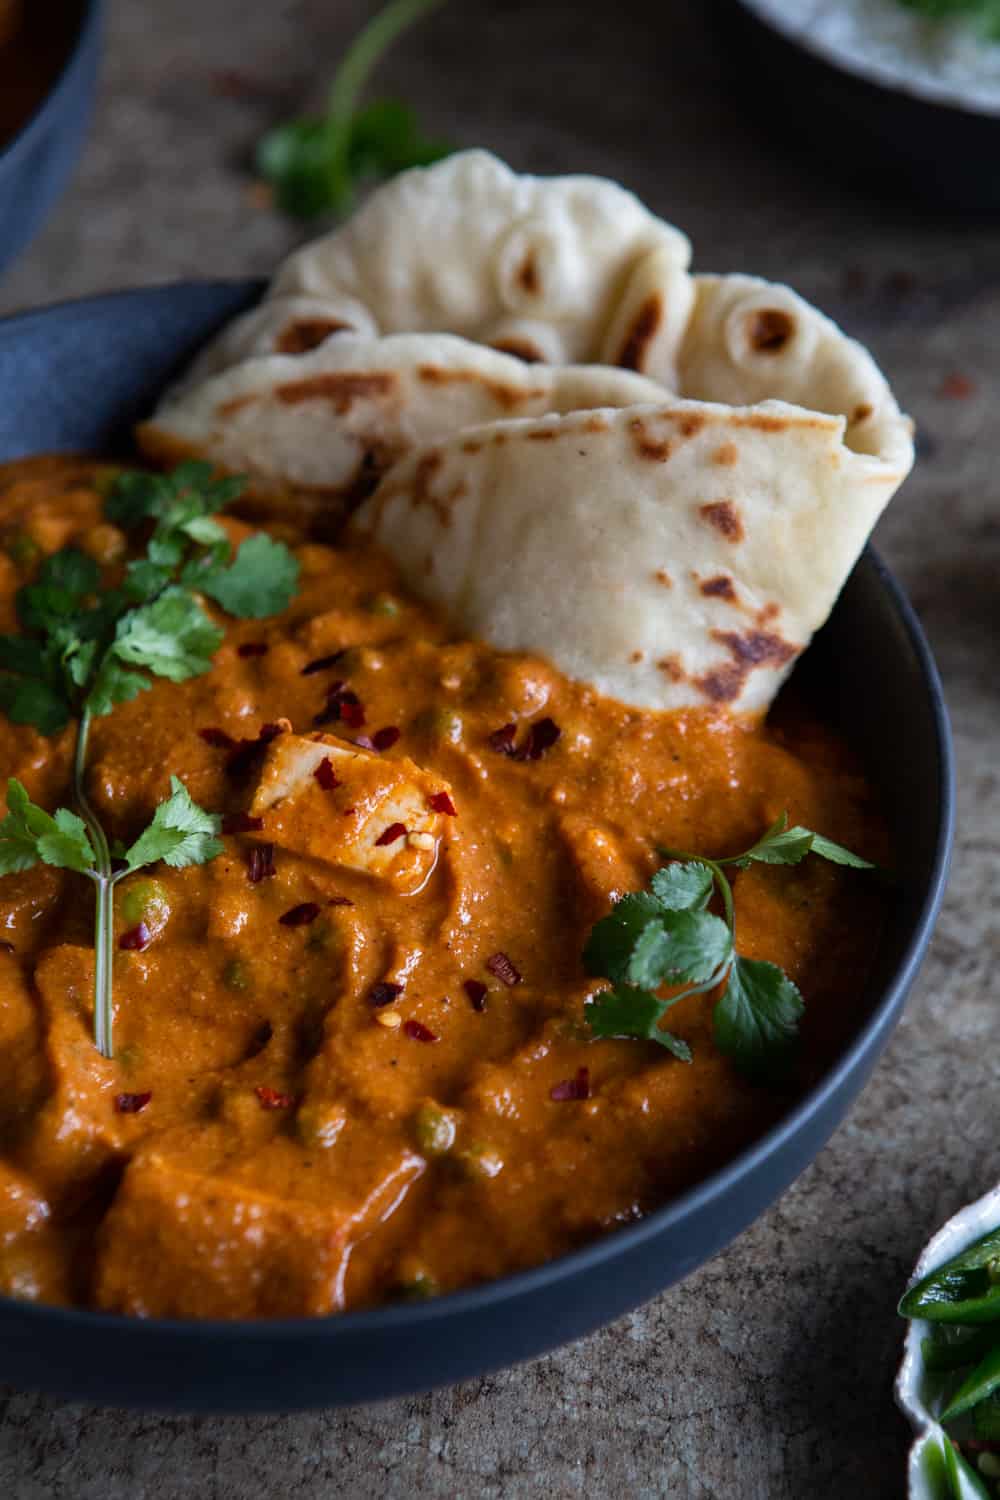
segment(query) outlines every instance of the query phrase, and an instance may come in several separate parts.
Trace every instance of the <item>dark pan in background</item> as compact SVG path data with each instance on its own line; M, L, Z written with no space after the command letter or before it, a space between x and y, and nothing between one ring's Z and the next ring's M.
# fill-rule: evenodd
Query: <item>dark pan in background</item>
M818 172L853 182L889 199L910 195L932 208L991 216L1000 214L1000 114L925 97L913 89L889 86L866 77L805 38L792 39L759 13L754 0L713 0L713 17L732 81L748 109L763 119L790 150L807 151Z

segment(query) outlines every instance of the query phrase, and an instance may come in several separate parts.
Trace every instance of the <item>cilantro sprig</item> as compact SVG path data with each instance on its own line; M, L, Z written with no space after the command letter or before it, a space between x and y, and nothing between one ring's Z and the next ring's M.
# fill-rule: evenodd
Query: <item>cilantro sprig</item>
M744 869L753 863L794 866L811 853L841 865L859 869L875 868L867 861L812 830L790 824L786 812L744 853L716 860L674 850L659 851L671 862L653 874L649 889L625 895L592 930L582 957L588 974L611 981L611 987L586 1004L586 1015L594 1037L643 1039L655 1042L683 1061L692 1060L689 1046L661 1025L669 1010L682 999L726 986L713 1011L715 1045L749 1077L761 1081L783 1077L790 1068L804 1006L801 994L791 979L774 963L746 958L737 952L734 897L725 868ZM720 917L707 909L717 895L723 909ZM659 992L665 987L675 991L664 999Z
M216 514L244 492L241 478L216 479L209 465L191 462L163 475L127 471L118 476L105 498L105 517L126 531L147 530L145 550L126 565L115 588L102 588L101 570L91 558L70 546L49 557L15 599L22 634L0 636L0 707L11 720L52 736L77 720L72 794L77 811L61 808L51 815L32 802L20 781L8 780L7 816L0 825L0 877L30 868L39 861L80 873L95 882L95 1043L105 1056L112 1056L113 889L122 876L161 860L177 868L210 860L220 852L219 819L194 803L181 780L171 777L171 796L156 809L151 823L123 854L123 867L116 870L107 836L85 792L86 759L92 722L150 687L157 676L178 682L207 672L225 633L207 613L202 600L209 597L235 617L259 618L282 611L297 588L298 564L288 548L260 532L246 539L235 554Z
M1000 0L899 0L900 4L931 19L965 19L978 29L981 35L989 41L1000 41Z
M451 148L424 136L413 113L397 100L379 100L359 110L359 100L373 70L396 38L444 0L391 0L360 32L341 61L329 93L326 114L289 120L269 132L257 146L257 168L273 188L280 208L294 217L309 219L328 212L345 213L351 206L360 183L385 178L411 167L428 165L448 154Z

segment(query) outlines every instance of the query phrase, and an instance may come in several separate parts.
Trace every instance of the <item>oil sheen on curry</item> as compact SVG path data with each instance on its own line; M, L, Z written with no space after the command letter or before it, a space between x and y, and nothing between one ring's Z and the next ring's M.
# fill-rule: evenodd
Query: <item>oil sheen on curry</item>
M790 687L764 726L715 707L659 715L605 700L538 659L459 639L405 592L388 560L372 547L325 545L275 514L270 529L296 548L302 575L293 605L270 621L229 621L211 672L183 683L162 681L92 726L88 794L110 835L127 843L180 776L198 804L223 816L224 853L207 865L131 875L116 887L115 1058L105 1060L93 1046L93 895L81 877L44 865L5 878L0 894L0 1290L7 1295L147 1316L240 1317L318 1315L467 1286L545 1261L643 1215L708 1173L765 1130L822 1071L853 1028L879 929L877 885L816 858L790 869L754 866L733 876L741 952L779 963L800 987L807 1004L795 1080L780 1089L747 1082L713 1046L710 994L688 998L671 1013L671 1030L694 1049L687 1064L649 1042L593 1039L583 1006L603 985L585 974L580 953L595 922L662 864L661 845L722 856L750 845L781 812L877 861L888 854L874 798L850 752ZM99 465L44 457L0 468L0 631L17 630L12 598L45 555L73 543L115 577L126 538L102 518ZM0 718L0 767L46 808L68 801L73 729L51 739ZM227 519L234 541L248 529Z

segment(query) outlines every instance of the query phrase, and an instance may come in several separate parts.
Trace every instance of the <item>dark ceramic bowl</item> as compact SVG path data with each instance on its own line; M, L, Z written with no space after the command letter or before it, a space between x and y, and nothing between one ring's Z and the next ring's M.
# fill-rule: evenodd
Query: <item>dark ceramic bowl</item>
M65 185L80 154L93 107L99 61L103 0L81 0L77 31L64 64L52 87L16 135L0 147L0 270L11 261L33 237ZM28 5L41 5L44 0L28 0Z
M801 665L862 754L892 823L901 880L867 996L867 1019L823 1081L771 1130L726 1167L645 1220L545 1266L437 1300L313 1320L223 1323L148 1321L0 1300L0 1381L114 1405L187 1411L277 1411L361 1402L445 1384L540 1354L626 1312L693 1271L761 1214L816 1156L865 1082L897 1021L927 945L944 888L952 834L953 784L949 727L938 677L918 622L901 591L871 550L862 557L833 615ZM187 284L88 300L0 322L0 460L46 450L107 450L127 444L129 429L166 383L217 328L260 295L257 283Z
M885 198L912 197L931 207L993 216L1000 212L1000 110L971 107L958 94L930 93L917 85L892 85L873 67L853 66L809 36L784 31L759 0L714 0L721 46L730 64L731 77L747 107L769 122L786 148L807 154L812 172L845 179Z

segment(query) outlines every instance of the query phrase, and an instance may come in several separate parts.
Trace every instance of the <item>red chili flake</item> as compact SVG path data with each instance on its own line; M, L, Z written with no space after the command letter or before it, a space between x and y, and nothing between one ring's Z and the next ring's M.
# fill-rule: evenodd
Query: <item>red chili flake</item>
M580 1067L574 1078L566 1079L556 1084L550 1091L550 1098L557 1102L587 1100L590 1096L590 1088L589 1069L585 1067Z
M152 935L146 923L140 922L134 927L123 933L119 938L118 945L121 950L128 950L142 951L151 943Z
M522 976L509 957L504 952L497 952L488 959L485 964L486 969L510 988L522 982Z
M356 807L352 806L345 809L344 810L342 815L346 817L353 816L356 812Z
M336 664L344 654L345 648L309 662L302 668L301 675L309 676L328 669Z
M403 990L403 985L387 981L381 981L373 985L368 995L369 1003L376 1007L382 1007L394 1001Z
M263 1109L271 1110L288 1109L293 1107L295 1103L294 1096L280 1092L271 1086L256 1086L254 1091Z
M257 737L253 739L242 739L236 743L225 764L227 774L235 776L243 775L252 769L266 745L282 733L282 726L274 723L265 723L261 727Z
M520 761L535 761L541 758L543 754L557 742L561 736L561 730L551 718L547 717L531 724L524 744L515 753L515 758Z
M264 825L264 818L243 812L238 812L224 815L222 819L221 830L224 835L232 835L242 833L261 831Z
M349 728L361 728L365 721L364 709L356 693L346 687L342 681L337 681L328 689L326 706L313 718L314 726L343 721Z
M387 726L375 732L373 739L374 749L381 752L390 748L400 739L401 731L396 726Z
M404 1024L403 1029L405 1034L410 1038L417 1041L431 1043L439 1040L438 1036L424 1024L414 1019L409 1019Z
M335 907L353 907L354 903L349 898L339 895L332 898L327 902L328 906Z
M435 812L450 816L457 816L457 811L453 801L448 792L443 791L431 795L428 800L430 808Z
M274 862L274 845L270 843L256 845L247 852L247 871L248 881L252 884L256 884L266 878L273 877L276 873Z
M298 927L312 923L320 915L320 906L314 902L305 902L297 905L287 911L278 919L280 924L290 927Z
M516 726L512 721L490 734L488 742L491 748L498 753L513 756L515 751Z
M148 1105L152 1097L152 1090L138 1093L122 1093L115 1096L114 1105L116 1112L123 1114L138 1114Z
M340 700L340 716L345 725L350 728L361 728L365 722L365 713L362 704L357 700L352 701L344 696Z
M336 774L332 763L329 757L325 757L315 768L313 774L315 779L323 790L331 791L342 784Z
M250 658L263 656L269 652L269 644L262 642L247 642L239 645L237 649L238 656L242 658Z
M464 988L474 1010L480 1013L485 1012L487 1005L487 985L477 980L471 979L464 982Z
M208 745L219 748L234 749L237 743L229 734L220 728L214 727L207 727L198 730L199 735Z
M398 822L390 825L384 831L375 842L375 847L381 847L390 845L399 839L406 836L407 830L404 824Z
M967 399L976 393L977 388L974 381L961 373L955 372L948 375L941 385L940 392L941 396L948 399Z

